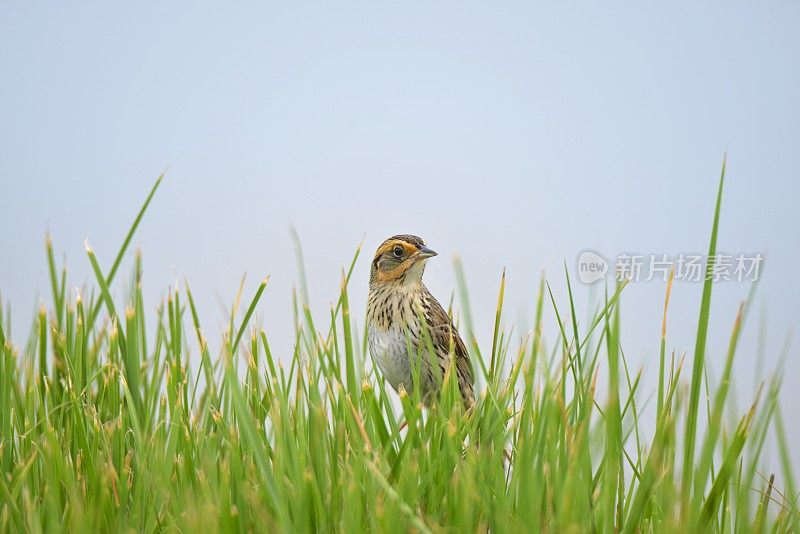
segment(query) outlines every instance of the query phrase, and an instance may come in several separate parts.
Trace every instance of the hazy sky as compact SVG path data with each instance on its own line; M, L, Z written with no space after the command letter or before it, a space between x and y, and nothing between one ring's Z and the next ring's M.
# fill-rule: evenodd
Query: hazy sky
M74 285L93 281L82 243L88 237L106 269L154 179L168 167L166 178L134 241L144 252L146 298L152 310L174 281L188 277L208 332L225 321L217 300L230 304L243 271L248 273L247 296L266 273L272 275L260 316L278 352L288 354L291 341L291 288L297 278L289 227L294 224L303 242L313 309L323 319L338 291L340 270L365 235L365 251L355 272L351 299L361 332L370 256L382 239L399 232L420 234L441 255L430 261L425 277L432 292L446 302L454 289L453 254L463 256L480 343L488 348L500 273L507 267L506 325L522 335L530 325L539 273L545 268L560 308L567 309L564 261L574 277L576 255L588 247L612 257L622 252L679 254L706 251L722 154L730 156L718 247L727 252L763 252L768 257L735 367L741 398L750 398L760 322L766 327L766 368L774 367L787 338L800 325L800 243L796 202L800 193L800 5L795 2L687 4L644 8L637 2L544 6L527 2L277 3L248 5L212 3L55 3L14 1L0 6L0 294L13 305L13 339L23 344L37 297L50 300L43 241L49 227L59 256L65 255ZM664 283L632 283L623 296L623 342L627 358L651 380L656 374ZM727 281L714 289L709 347L711 368L719 371L738 304L750 286ZM701 285L676 282L669 321L669 349L693 351ZM784 398L793 406L800 402L798 347L789 348ZM552 310L546 305L548 342L556 341ZM800 441L796 416L787 409L793 443ZM585 307L589 290L575 281L578 300Z

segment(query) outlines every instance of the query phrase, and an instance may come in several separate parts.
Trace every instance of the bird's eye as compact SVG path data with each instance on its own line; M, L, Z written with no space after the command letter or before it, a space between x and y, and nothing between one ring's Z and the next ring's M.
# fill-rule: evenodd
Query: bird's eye
M393 252L394 256L398 258L402 257L404 250L401 246L396 246L395 248L394 246Z

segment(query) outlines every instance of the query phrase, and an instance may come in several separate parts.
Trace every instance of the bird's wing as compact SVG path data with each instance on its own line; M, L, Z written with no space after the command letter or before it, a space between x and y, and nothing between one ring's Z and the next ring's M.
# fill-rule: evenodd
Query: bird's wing
M459 386L462 396L467 407L471 406L474 402L474 394L473 389L474 377L473 370L468 351L464 343L448 315L436 299L429 292L426 304L428 308L431 339L435 350L440 354L449 354L451 350L455 357L455 363Z

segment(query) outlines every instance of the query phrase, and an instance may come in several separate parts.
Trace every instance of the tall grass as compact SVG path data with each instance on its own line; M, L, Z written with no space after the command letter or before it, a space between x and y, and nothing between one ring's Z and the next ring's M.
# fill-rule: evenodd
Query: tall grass
M51 306L40 310L26 345L20 348L6 337L7 323L0 317L1 376L0 381L0 525L3 531L187 530L236 531L556 531L800 531L800 514L790 458L796 454L784 436L784 411L777 401L781 375L772 376L730 429L723 424L742 318L749 303L740 308L721 375L710 380L704 345L711 311L712 282L705 281L694 353L689 362L666 352L670 279L666 289L659 364L655 431L648 434L641 423L640 374L630 376L620 337L622 284L606 290L603 304L581 330L567 273L568 302L557 303L545 278L541 278L532 333L521 340L502 330L504 280L500 286L491 354L483 354L473 336L468 306L461 310L461 330L469 346L483 391L474 410L464 413L452 373L445 375L442 397L435 410L424 410L416 395L396 395L369 369L365 336L356 336L348 294L351 278L360 251L343 274L340 295L327 318L312 317L304 290L296 300L294 353L279 357L270 350L269 333L252 324L252 317L266 291L266 278L249 298L238 292L221 347L209 348L189 285L173 288L157 311L156 332L146 333L146 307L141 290L142 260L135 256L131 289L125 301L115 301L110 289L138 225L161 181L157 181L108 270L104 270L88 243L87 254L97 285L89 296L68 291L66 270L58 270L49 238L46 247L52 290ZM758 465L769 432L775 433L783 469L766 480ZM541 325L546 314L554 314L560 335L547 351ZM713 219L709 253L714 254L722 195L722 178ZM469 302L459 264L461 303ZM188 355L198 353L196 369Z

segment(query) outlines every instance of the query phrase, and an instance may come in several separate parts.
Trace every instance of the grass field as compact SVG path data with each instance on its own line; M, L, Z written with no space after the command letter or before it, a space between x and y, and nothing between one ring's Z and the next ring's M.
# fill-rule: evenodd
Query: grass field
M55 260L51 242L46 243L52 290L51 307L42 308L24 346L7 339L8 325L0 316L0 428L0 528L10 532L135 530L140 531L455 531L741 531L800 532L800 515L791 459L798 456L784 436L785 416L777 399L782 375L771 376L737 421L722 424L732 407L729 391L745 302L731 331L729 349L720 376L709 376L704 354L713 283L704 282L696 339L685 360L667 352L669 290L666 286L657 390L648 409L657 415L655 432L645 432L641 420L640 374L629 373L619 327L624 284L609 288L592 321L579 326L573 301L555 302L545 279L541 281L532 333L521 340L500 330L504 288L500 286L491 353L480 354L477 341L465 334L482 394L474 410L464 414L454 381L444 376L444 392L436 410L424 410L415 396L396 396L369 368L365 337L354 337L347 289L358 252L343 279L339 299L327 317L312 317L301 291L294 308L296 339L294 354L272 354L269 335L251 321L267 286L264 279L253 296L238 294L221 347L209 347L188 285L174 288L158 310L156 331L145 332L153 308L142 301L140 256L134 258L131 290L124 300L114 300L108 287L118 278L134 233L160 183L158 179L111 266L101 266L87 243L87 254L97 280L95 290L78 298ZM759 467L767 435L775 434L781 469L773 478ZM547 313L557 317L561 337L544 341L540 324ZM721 177L708 254L715 251L723 181ZM468 307L455 313L463 333L471 332ZM461 303L468 302L461 275Z

